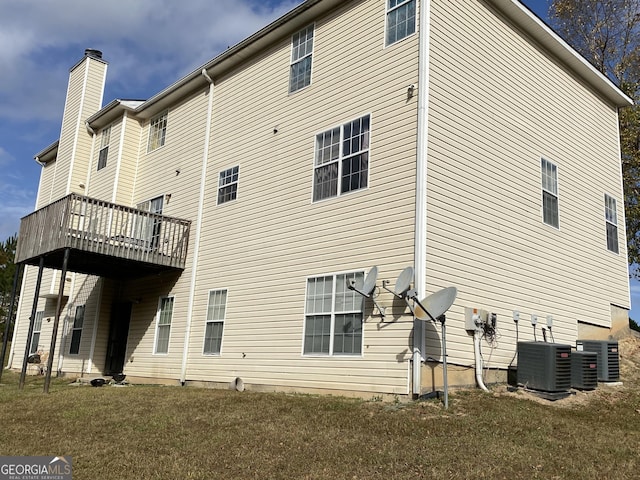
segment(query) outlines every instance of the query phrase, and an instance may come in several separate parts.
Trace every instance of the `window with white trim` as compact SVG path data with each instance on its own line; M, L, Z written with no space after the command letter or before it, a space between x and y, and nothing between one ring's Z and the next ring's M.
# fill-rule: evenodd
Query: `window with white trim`
M168 353L171 326L174 302L174 297L160 297L157 315L155 350L154 354L164 354Z
M356 292L347 288L347 281L354 280L361 288L364 278L364 272L355 272L315 277L307 279L303 354L308 355L361 355L363 339L363 312L364 298Z
M386 46L390 45L406 37L415 33L416 29L416 0L387 0L386 21Z
M618 234L617 207L616 199L606 194L604 195L605 203L605 219L606 227L607 249L615 253L619 253Z
M542 188L542 198L543 222L558 229L559 227L558 189L557 169L556 165L543 158L541 160Z
M291 41L292 49L291 56L289 92L292 93L311 84L312 57L314 34L314 25L310 25L293 35Z
M352 191L368 187L369 146L370 140L370 116L367 115L316 135L314 170L313 200L316 201L337 196Z
M41 335L42 324L44 313L44 311L37 311L35 316L33 332L32 334L29 352L29 354L33 354L38 351L40 335Z
M219 355L221 351L221 346L225 316L226 312L227 289L210 291L207 310L207 315L204 339L204 343L203 354L208 355Z
M85 308L84 304L80 306L77 306L75 311L73 327L72 326L71 343L69 353L75 355L79 354L81 337L82 333L84 318Z
M220 172L219 177L219 182L217 202L219 204L225 203L236 199L237 197L239 170L239 166L236 166Z
M102 168L106 167L110 141L111 125L102 130L101 137L101 144L100 148L98 161L97 170L101 170Z
M165 143L167 124L168 111L165 110L163 113L151 119L150 124L147 152L150 152L164 145Z

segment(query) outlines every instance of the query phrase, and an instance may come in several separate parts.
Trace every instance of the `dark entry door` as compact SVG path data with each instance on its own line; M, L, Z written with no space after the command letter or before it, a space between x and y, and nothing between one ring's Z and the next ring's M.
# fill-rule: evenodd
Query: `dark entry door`
M131 301L113 304L110 322L105 369L105 375L113 375L122 372L124 367L128 335L132 306Z

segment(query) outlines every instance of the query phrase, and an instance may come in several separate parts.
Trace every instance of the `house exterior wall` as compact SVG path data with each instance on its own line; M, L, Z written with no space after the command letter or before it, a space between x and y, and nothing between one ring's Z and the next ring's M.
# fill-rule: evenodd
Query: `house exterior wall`
M87 196L134 207L153 198L163 197L163 215L192 220L186 270L133 280L105 279L74 274L58 343L64 356L59 364L65 373L104 373L112 306L118 302L132 302L124 372L130 378L202 384L228 384L238 377L253 388L394 394L410 393L414 319L405 302L380 287L387 280L391 289L403 268L414 265L419 99L428 93L407 89L419 83L419 31L385 48L385 2L378 0L347 1L315 19L311 85L289 94L292 27L266 48L213 80L216 85L197 87L168 106L165 144L149 153L147 145L152 115L126 109L112 125L107 166L97 172L101 131L91 137L77 118L86 118L99 109L98 75L84 85L81 69L107 66L102 62L87 58L72 72L57 161L43 168L38 206L54 201L87 178ZM629 302L616 109L484 0L462 0L458 2L431 1L430 27L427 172L426 293L456 285L459 297L447 314L448 357L459 383L473 382L466 369L474 363L473 339L465 330L465 309L478 308L498 314L496 340L482 346L491 367L506 368L514 356L516 339L534 339L529 315L539 315L538 340L547 315L554 316L553 340L572 344L579 333L578 321L610 329L612 307L629 308ZM304 355L306 281L313 277L355 271L367 273L375 264L379 271L375 301L387 312L383 319L371 299L365 300L362 355L344 356ZM314 155L316 135L368 114L371 122L367 187L333 198L313 202ZM221 354L203 354L209 291L227 290ZM558 168L560 225L557 229L543 223L540 158L553 162ZM422 388L441 386L441 328L427 322ZM604 193L617 198L620 253L607 252L604 211ZM174 298L168 353L155 353L160 298ZM237 199L218 205L220 171L239 166ZM86 307L80 353L68 356L73 312L82 301ZM56 294L59 272L46 272L43 287ZM33 298L34 268L28 268L23 298ZM22 320L13 346L25 345L26 331ZM79 150L86 164L76 160L69 178L70 158ZM31 306L22 301L18 317L28 318ZM514 311L520 312L519 327L512 321ZM160 110L152 101L146 108Z
M492 346L484 344L485 359L491 354L492 367L506 367L514 356L516 336L513 311L520 311L519 340L534 340L530 314L538 314L537 338L541 341L547 315L552 315L554 341L573 344L578 332L577 322L583 320L608 328L611 324L610 304L629 308L629 297L616 110L537 45L484 2L467 0L456 2L432 2L431 64L427 250L429 290L455 284L460 294L448 316L448 352L451 362L466 365L473 363L473 338L464 331L464 307L484 309L497 313L499 340ZM542 216L541 157L558 165L559 229L544 224ZM617 198L619 255L607 250L604 210L604 193ZM438 337L432 335L430 347L438 350Z

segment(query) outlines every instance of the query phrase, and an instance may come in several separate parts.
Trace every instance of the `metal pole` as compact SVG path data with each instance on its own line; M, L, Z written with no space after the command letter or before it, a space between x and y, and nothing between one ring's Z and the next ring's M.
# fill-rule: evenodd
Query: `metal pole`
M441 315L439 318L442 328L442 344L443 366L443 372L444 394L444 408L448 410L448 391L447 368L447 363L446 340L446 330L445 323L446 319L445 315Z
M44 256L41 256L39 260L39 267L34 296L34 299L31 312L29 328L25 344L25 350L19 383L19 389L23 389L24 386L28 359L30 349L38 303L44 265Z
M15 303L18 283L21 271L23 270L23 263L16 264L16 269L14 275L14 279L12 288L11 301L8 313L4 332L2 349L0 355L0 382L4 368L4 362L8 341L8 336L11 324L12 324L13 312L15 307Z
M65 284L65 280L70 252L70 248L65 248L62 269L58 294L56 311L52 334L50 347L50 351L47 366L47 370L45 374L44 393L49 393L49 388L54 357L61 310L62 306L62 300Z

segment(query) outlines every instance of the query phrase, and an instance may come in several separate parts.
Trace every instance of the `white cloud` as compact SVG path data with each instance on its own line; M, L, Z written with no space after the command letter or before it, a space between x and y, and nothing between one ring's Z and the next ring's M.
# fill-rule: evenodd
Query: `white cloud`
M0 67L4 73L0 85L0 119L28 120L37 116L40 120L60 120L69 68L82 57L84 48L95 48L103 51L105 59L110 62L108 82L121 98L148 97L157 92L158 85L163 88L278 17L301 2L294 0L275 2L261 2L257 0L192 0L185 2L170 0L114 0L98 3L88 3L84 0L60 0L52 3L39 0L3 0L0 18Z

